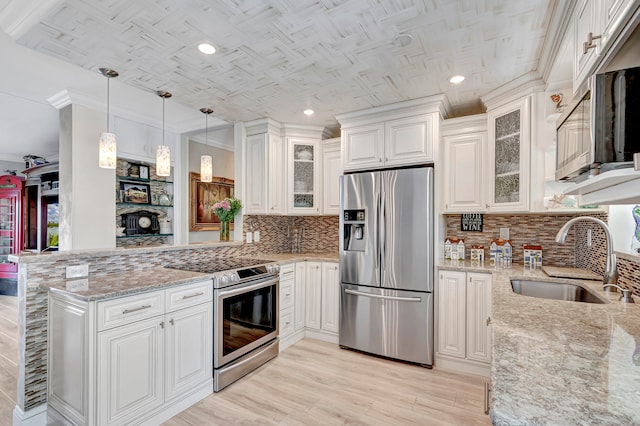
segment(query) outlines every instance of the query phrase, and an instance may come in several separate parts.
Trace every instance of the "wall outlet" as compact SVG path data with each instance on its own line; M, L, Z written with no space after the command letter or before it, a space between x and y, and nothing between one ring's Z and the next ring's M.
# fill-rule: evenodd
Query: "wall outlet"
M246 232L245 235L245 242L248 243L252 243L252 232Z
M510 229L508 228L500 228L500 238L502 239L509 240L510 238Z
M89 272L89 267L87 263L83 265L67 266L66 269L66 279L75 278L87 277Z
M253 235L254 242L259 242L260 240L260 231L254 231L254 237Z

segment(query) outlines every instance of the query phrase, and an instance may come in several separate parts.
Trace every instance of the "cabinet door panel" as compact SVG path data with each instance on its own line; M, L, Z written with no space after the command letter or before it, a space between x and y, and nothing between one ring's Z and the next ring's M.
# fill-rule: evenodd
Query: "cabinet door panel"
M306 262L306 270L305 289L306 293L305 320L305 326L314 329L321 329L321 303L322 281L321 262Z
M269 185L267 189L268 193L266 208L265 213L272 214L281 214L285 212L284 203L285 184L284 177L284 151L282 138L268 135L268 155L269 165L267 178Z
M445 210L451 212L485 211L483 190L484 180L483 172L484 162L484 154L486 147L486 132L444 138L445 152L446 179L444 183L445 187Z
M321 328L326 331L337 333L339 332L339 324L340 285L339 281L338 264L334 263L322 262L322 285L321 308Z
M466 285L465 280L466 276L465 272L441 271L438 283L438 352L449 355L461 358L465 357L466 314L465 310L466 298Z
M414 164L433 160L432 149L432 117L426 114L425 116L413 117L405 119L395 120L385 123L385 166L397 165Z
M340 210L340 197L339 178L342 173L342 162L339 148L328 150L323 151L323 178L324 182L323 189L323 214L339 214Z
M489 363L491 360L491 337L489 321L491 308L491 275L487 274L467 273L467 316L466 320L467 324L466 354L468 359Z
M140 413L147 412L163 403L163 364L164 344L162 324L164 318L161 316L102 332L98 336L98 385L97 396L99 425L125 424Z
M266 152L267 154L266 141L267 135L261 134L246 137L246 193L244 201L247 214L254 214L267 213L267 196L268 192L266 174L267 161Z
M342 140L342 153L344 170L355 170L367 168L374 168L382 166L383 162L384 146L384 124L376 124L350 128L343 131Z
M301 329L305 326L306 310L306 262L297 262L295 265L295 286L294 293L295 297L294 316L294 330L296 331Z
M165 383L166 397L167 401L184 393L201 383L206 381L212 377L213 360L212 359L213 307L212 303L207 303L174 312L166 315L166 343L167 353Z

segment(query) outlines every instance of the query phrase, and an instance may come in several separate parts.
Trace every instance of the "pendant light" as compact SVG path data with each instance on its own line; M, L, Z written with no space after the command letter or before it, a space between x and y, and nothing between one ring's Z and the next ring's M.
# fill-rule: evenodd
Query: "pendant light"
M212 156L208 155L201 155L200 176L200 182L212 182ZM205 116L205 143L208 148L208 115L214 112L211 108L201 108L200 110Z
M157 95L163 99L162 124L162 145L158 146L156 154L156 176L170 176L171 171L170 158L170 148L165 145L165 100L173 95L169 92L165 91L156 91Z
M109 131L109 112L110 101L109 97L110 91L110 87L109 83L111 78L118 77L119 73L114 70L107 68L100 68L99 70L101 74L107 77L107 131L102 133L99 140L99 167L109 169L116 169L117 144L116 135Z

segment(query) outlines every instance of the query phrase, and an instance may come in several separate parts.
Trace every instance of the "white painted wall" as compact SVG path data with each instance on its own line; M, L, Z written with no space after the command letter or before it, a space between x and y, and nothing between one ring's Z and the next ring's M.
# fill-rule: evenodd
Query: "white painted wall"
M21 162L17 162L0 160L0 175L4 175L9 174L4 170L16 170L18 176L22 176L21 171L26 170L25 163Z
M60 111L60 190L59 194L60 208L59 247L60 251L115 248L115 170L103 169L98 166L98 143L101 132L105 130L106 123L104 114L79 105L69 105Z

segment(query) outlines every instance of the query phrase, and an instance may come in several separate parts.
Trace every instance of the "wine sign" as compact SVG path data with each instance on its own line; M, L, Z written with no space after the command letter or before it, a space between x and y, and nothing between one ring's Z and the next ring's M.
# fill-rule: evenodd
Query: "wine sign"
M483 214L461 214L461 231L482 232L483 230Z

